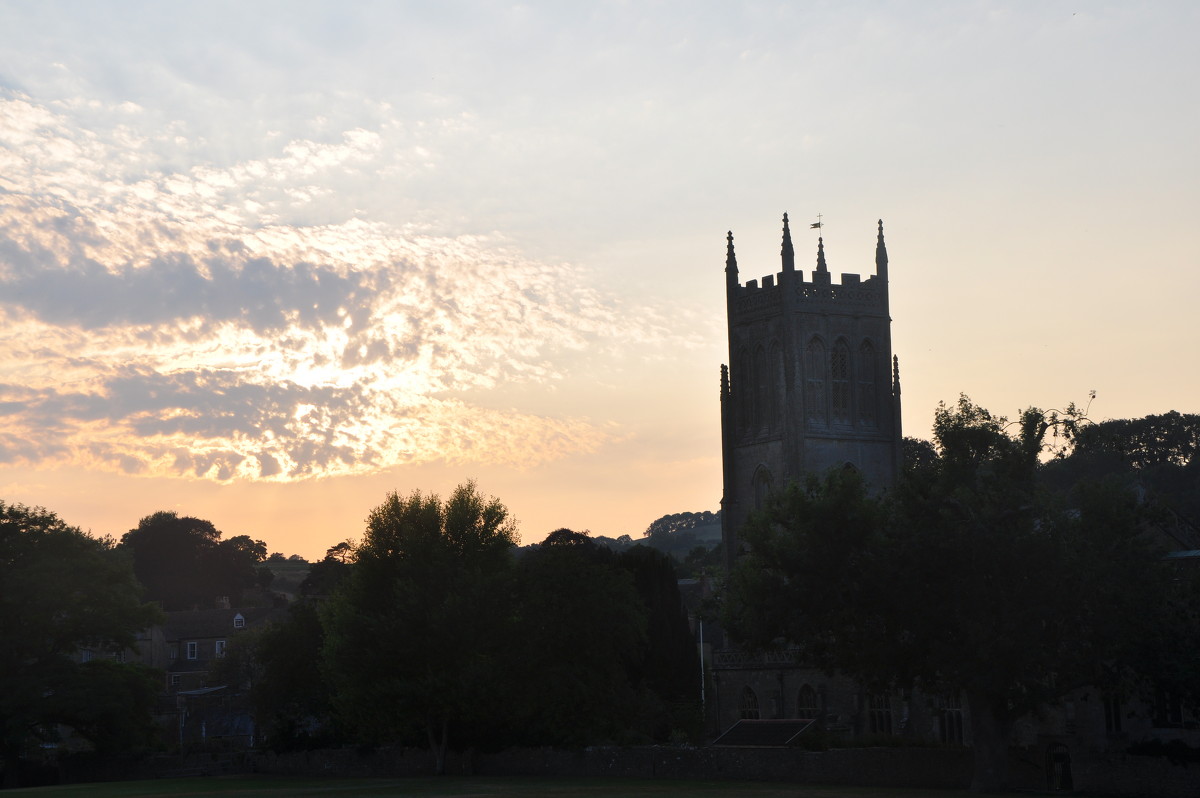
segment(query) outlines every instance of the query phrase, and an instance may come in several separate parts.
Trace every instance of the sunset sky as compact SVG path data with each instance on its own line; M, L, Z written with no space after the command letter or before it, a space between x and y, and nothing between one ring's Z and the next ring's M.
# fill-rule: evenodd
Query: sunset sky
M559 527L637 537L661 514L719 507L718 373L725 354L723 275L726 230L733 230L743 280L778 271L781 214L792 215L799 269L812 269L819 212L830 271L872 274L876 219L883 218L890 259L894 348L900 359L906 434L927 437L936 403L965 393L997 413L1088 402L1095 420L1200 408L1200 4L1193 2L545 2L0 2L0 499L44 506L93 533L119 536L155 510L175 510L313 559L339 540L361 537L365 516L390 490L448 492L468 478L509 505L528 543Z

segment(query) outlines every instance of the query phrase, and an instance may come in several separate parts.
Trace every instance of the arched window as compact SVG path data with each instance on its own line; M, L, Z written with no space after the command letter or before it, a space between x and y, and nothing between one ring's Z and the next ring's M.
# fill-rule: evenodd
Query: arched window
M732 371L731 382L737 408L739 429L742 436L746 436L749 432L751 424L751 404L753 400L751 388L750 370L751 366L749 354L744 347L739 349Z
M944 743L961 745L963 741L963 713L960 697L956 694L949 694L938 698L937 703L940 741Z
M830 360L831 391L832 397L832 415L834 423L849 423L851 419L850 372L850 351L845 341L839 340L834 346Z
M868 694L868 724L869 732L873 734L892 734L892 718L890 698L887 694L873 694Z
M740 717L743 719L756 720L760 718L759 704L757 696L753 690L747 685L742 692L740 711Z
M797 701L797 717L801 719L816 719L819 713L817 692L811 685L805 684L800 689Z
M770 471L764 466L760 465L755 471L752 478L752 487L754 499L754 510L761 510L765 505L772 488L772 479Z
M754 393L752 430L757 434L769 427L768 400L770 378L768 372L764 347L760 345L755 349L753 365Z
M805 398L808 421L818 424L826 424L825 391L825 375L826 363L825 346L820 339L814 337L809 343L806 351L805 374L806 385Z
M874 348L869 341L863 341L859 349L858 364L858 418L864 425L873 426L877 424L875 378L876 370L875 353Z
M773 341L768 352L768 369L769 367L767 410L768 418L768 428L773 432L782 428L781 409L782 405L781 396L783 392L783 378L782 353L778 342Z

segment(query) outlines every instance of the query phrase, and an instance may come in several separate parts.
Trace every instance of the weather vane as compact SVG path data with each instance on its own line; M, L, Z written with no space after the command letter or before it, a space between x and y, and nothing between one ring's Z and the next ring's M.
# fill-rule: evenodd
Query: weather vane
M818 213L817 216L818 221L810 225L810 229L820 229L823 227L822 218L822 214Z

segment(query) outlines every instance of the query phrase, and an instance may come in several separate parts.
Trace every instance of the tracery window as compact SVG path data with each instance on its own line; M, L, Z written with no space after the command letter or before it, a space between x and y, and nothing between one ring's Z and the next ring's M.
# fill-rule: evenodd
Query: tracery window
M757 694L748 686L743 689L740 710L740 717L743 719L756 720L760 718L759 704Z
M740 432L743 436L749 434L751 427L751 404L753 400L752 392L751 367L749 355L743 347L739 352L733 370L732 379L733 391L737 407Z
M892 734L892 718L890 698L887 694L868 694L868 724L869 732L873 734Z
M941 742L949 744L963 744L963 714L961 700L957 694L949 694L938 699L938 712L939 734Z
M851 419L850 374L850 351L844 341L838 341L834 346L830 360L831 389L832 397L832 414L834 422L841 423L848 423Z
M820 424L825 423L826 416L825 397L825 380L826 358L824 345L819 338L813 338L808 345L806 352L805 374L806 386L805 398L808 419L812 422Z
M769 427L768 402L769 378L766 361L766 355L763 347L759 346L755 351L753 365L754 371L753 375L755 388L753 404L754 408L752 430L757 433Z
M1111 733L1118 733L1122 731L1122 714L1121 701L1119 695L1111 693L1103 695L1103 706L1105 718L1105 724L1106 732Z
M875 379L876 369L875 352L873 347L869 341L864 341L860 347L858 359L858 418L864 425L873 425L877 424Z
M782 365L782 353L778 342L772 342L768 354L768 391L766 407L768 422L767 426L773 432L781 428L781 394L783 390Z
M797 717L803 719L816 719L819 711L818 706L818 697L814 688L810 684L806 684L801 687L798 695L797 706Z
M764 466L760 466L754 473L752 479L752 487L754 499L755 510L761 510L765 506L767 498L770 493L772 485L772 479L770 471Z

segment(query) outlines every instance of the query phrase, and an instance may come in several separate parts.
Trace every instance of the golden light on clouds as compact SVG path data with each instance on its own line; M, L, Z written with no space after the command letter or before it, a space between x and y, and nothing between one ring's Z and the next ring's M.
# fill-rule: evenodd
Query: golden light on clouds
M596 451L613 433L589 420L478 406L471 394L511 383L550 384L562 377L579 351L630 338L662 336L662 330L618 319L612 305L570 265L537 263L486 237L440 237L353 218L334 224L307 226L284 221L313 197L329 190L324 177L348 169L370 169L381 146L377 133L351 129L338 143L282 142L277 157L220 168L207 164L173 172L164 162L187 142L168 129L154 142L125 129L81 130L24 96L0 96L0 405L0 459L13 465L68 464L123 473L219 480L286 480L367 473L398 464L434 461L533 466L574 453Z

